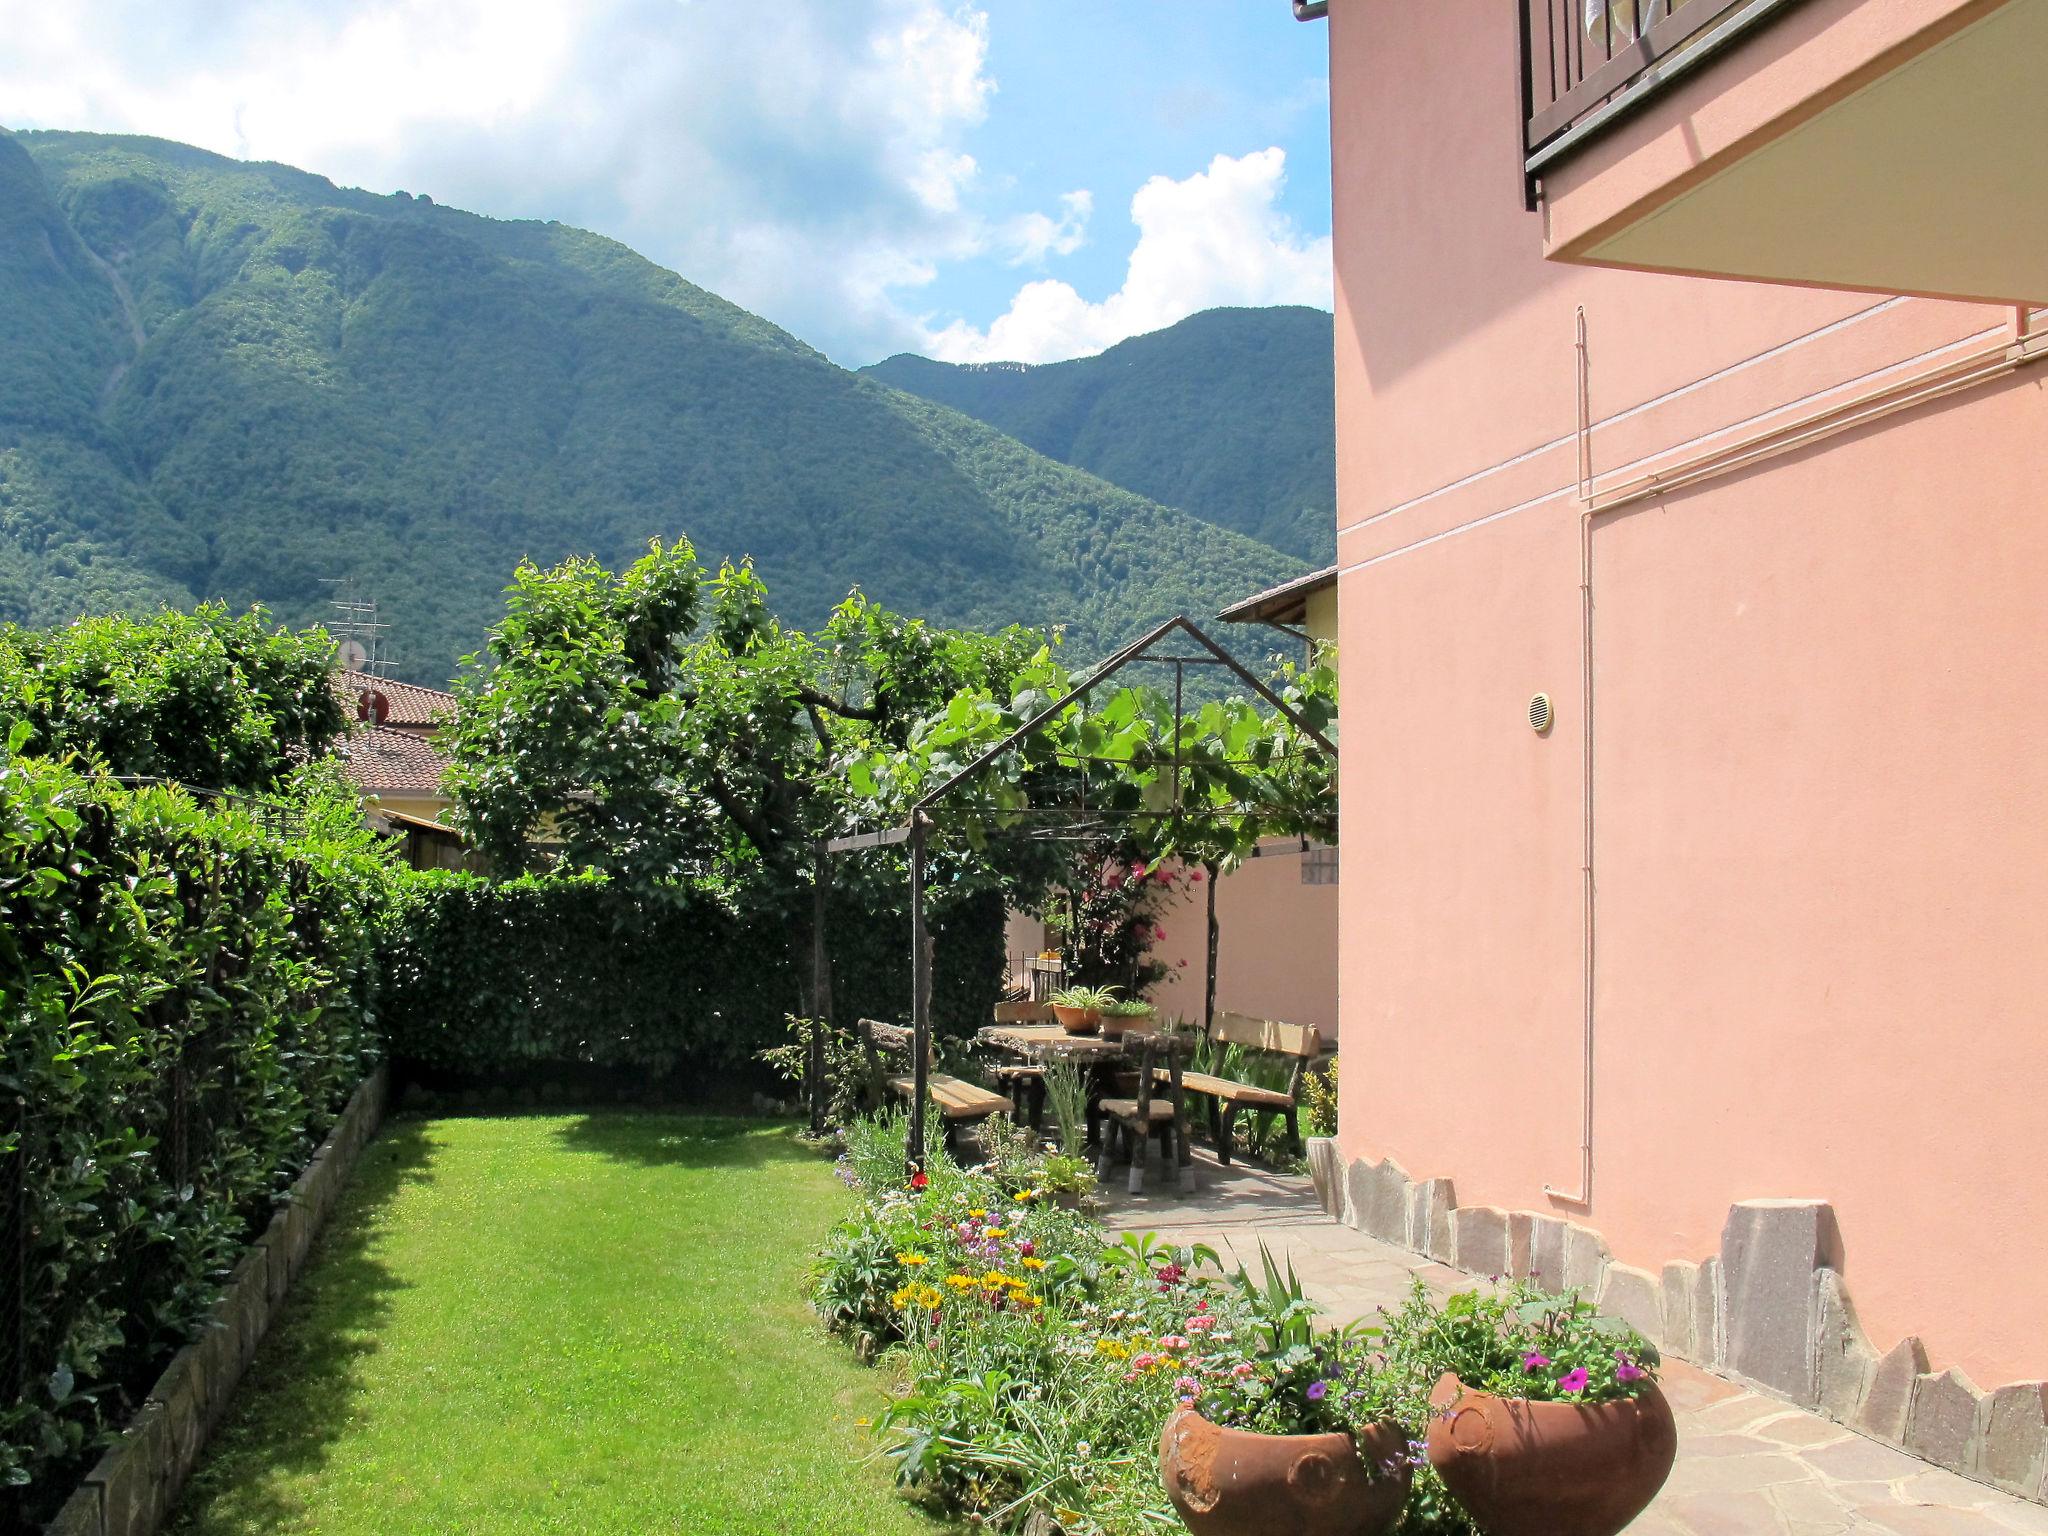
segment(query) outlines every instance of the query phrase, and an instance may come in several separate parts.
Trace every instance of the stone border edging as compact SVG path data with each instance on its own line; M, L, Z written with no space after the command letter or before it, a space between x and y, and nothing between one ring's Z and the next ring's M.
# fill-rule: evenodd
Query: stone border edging
M1841 1238L1832 1206L1822 1200L1763 1199L1731 1205L1718 1254L1700 1262L1668 1262L1658 1274L1616 1263L1599 1232L1554 1214L1458 1205L1450 1178L1412 1180L1393 1160L1344 1162L1332 1137L1308 1140L1310 1170L1321 1205L1332 1218L1378 1239L1474 1274L1529 1279L1551 1291L1576 1291L1633 1326L1662 1350L1804 1408L1936 1465L2025 1499L2048 1504L2048 1382L2021 1382L1984 1393L1959 1370L1932 1371L1922 1341L1910 1336L1880 1358L1862 1331L1841 1275Z
M380 1064L357 1088L330 1133L296 1181L265 1232L253 1240L237 1266L200 1339L178 1350L117 1442L109 1448L45 1530L45 1536L153 1536L173 1509L180 1491L225 1412L235 1390L361 1152L381 1124L388 1099L388 1068Z

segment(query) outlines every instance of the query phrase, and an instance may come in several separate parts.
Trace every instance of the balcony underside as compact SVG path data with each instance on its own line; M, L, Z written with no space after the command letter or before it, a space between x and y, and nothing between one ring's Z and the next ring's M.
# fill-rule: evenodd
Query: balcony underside
M1696 162L1696 174L1672 178L1593 226L1567 216L1549 254L1566 261L1692 274L2017 303L2048 301L2048 0L2010 0L1913 50L1894 49L1874 75L1830 97L1826 90ZM1689 118L1682 100L1662 121L1618 126L1614 137L1667 135L1665 145L1688 143ZM1713 68L1726 78L1702 82L1708 88L1736 82L1756 63L1739 50ZM1554 203L1581 197L1566 166Z

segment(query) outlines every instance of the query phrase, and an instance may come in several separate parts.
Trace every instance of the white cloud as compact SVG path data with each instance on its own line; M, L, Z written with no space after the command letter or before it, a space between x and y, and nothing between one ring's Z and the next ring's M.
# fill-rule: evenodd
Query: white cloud
M0 0L0 119L9 125L152 133L244 158L278 160L378 192L405 188L496 216L553 219L597 229L837 354L875 354L919 339L895 295L931 282L940 263L984 254L1059 253L1079 242L1087 198L1049 214L990 216L967 135L985 119L993 93L986 14L952 0L781 0L767 7L726 0L258 0Z
M1130 336L1162 328L1200 310L1221 305L1307 304L1328 307L1332 301L1330 237L1307 238L1276 205L1285 180L1285 151L1275 147L1238 157L1216 155L1206 170L1179 181L1154 176L1132 197L1131 216L1140 233L1121 288L1100 302L1089 302L1066 282L1039 278L1020 287L1006 311L984 330L960 320L926 334L925 349L933 356L950 361L1050 361L1092 354Z
M1093 207L1093 195L1085 189L1063 194L1060 199L1060 217L1056 219L1042 212L1031 212L1011 221L1004 234L1003 242L1010 247L1009 265L1042 265L1049 255L1069 256L1085 243L1088 223Z

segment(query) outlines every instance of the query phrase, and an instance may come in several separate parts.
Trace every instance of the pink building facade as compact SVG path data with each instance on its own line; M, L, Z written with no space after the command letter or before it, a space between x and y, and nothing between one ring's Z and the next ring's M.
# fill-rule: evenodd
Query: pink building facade
M1329 4L1336 268L1340 664L1346 725L1339 914L1341 1134L1317 1154L1326 1201L1354 1223L1476 1269L1507 1268L1594 1290L1678 1353L1756 1381L1978 1477L2039 1497L2048 1468L2048 1156L2048 375L2028 302L2048 297L2008 229L1885 228L1867 207L1835 216L1804 175L1875 184L1884 173L1807 142L1920 61L1954 74L1957 46L2002 55L2021 34L1978 35L2048 7L1813 0L1756 29L1532 181L1518 6L1497 0ZM1943 208L1991 217L1996 187L1951 195ZM1870 144L1902 128L1861 121Z

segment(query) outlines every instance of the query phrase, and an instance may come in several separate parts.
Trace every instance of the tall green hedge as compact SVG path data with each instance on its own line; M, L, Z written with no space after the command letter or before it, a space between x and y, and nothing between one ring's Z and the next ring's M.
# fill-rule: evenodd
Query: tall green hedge
M686 1094L714 1089L750 1066L755 1052L784 1038L783 1016L804 1010L811 971L807 919L735 910L721 894L681 888L652 895L596 877L530 877L495 883L464 874L434 870L405 881L385 916L382 1011L391 1053L402 1068L460 1079L531 1082L562 1066L592 1069L653 1090ZM837 1016L905 1017L909 994L909 921L846 896L835 902L829 921ZM985 1020L1003 979L1003 911L999 897L964 900L935 923L934 1017L941 1027L964 1033Z
M376 1057L371 915L388 871L338 775L318 769L289 831L168 788L131 791L51 761L9 755L0 773L0 1257L0 1494L33 1513L60 1500L103 1431L123 1424L171 1350L194 1335L243 1247L306 1162Z

